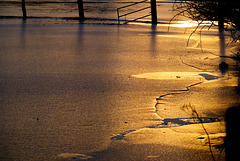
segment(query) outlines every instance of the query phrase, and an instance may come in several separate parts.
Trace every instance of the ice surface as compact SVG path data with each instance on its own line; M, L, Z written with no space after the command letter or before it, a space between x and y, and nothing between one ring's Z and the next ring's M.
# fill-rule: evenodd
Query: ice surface
M168 26L161 25L153 26L146 24L137 23L126 25L110 25L104 22L87 24L81 24L77 21L60 21L51 19L28 19L24 22L20 19L2 19L0 23L0 50L1 116L1 159L24 160L55 160L57 156L68 158L83 159L93 155L93 160L113 160L140 160L155 158L150 156L159 156L164 160L175 160L183 158L183 160L210 160L208 150L197 137L205 135L200 124L192 124L186 121L193 120L179 108L188 103L194 104L202 118L223 118L225 109L239 100L234 90L238 84L238 78L231 74L221 75L218 66L221 59L219 55L219 34L216 28L210 31L203 31L200 45L198 32L190 39L190 43L186 47L188 36L195 27L189 27L185 34L185 28L171 26L168 32ZM168 11L169 4L158 11L160 23L167 23L172 16ZM211 133L225 133L219 121L204 124ZM235 61L227 59L231 70ZM225 54L231 54L231 44ZM33 13L37 15L41 9L32 7L38 11ZM150 77L151 79L138 79L137 77ZM155 77L162 79L152 79ZM113 136L112 140L108 139Z

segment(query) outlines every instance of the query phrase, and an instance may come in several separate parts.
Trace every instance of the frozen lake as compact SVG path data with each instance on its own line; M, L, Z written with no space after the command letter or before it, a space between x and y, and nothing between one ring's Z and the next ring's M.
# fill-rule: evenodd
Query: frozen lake
M189 120L189 115L180 109L183 105L191 103L196 106L197 110L207 121L209 117L218 118L216 122L209 122L207 127L217 136L222 136L224 132L223 123L218 120L223 120L225 109L239 100L233 90L237 85L237 79L229 74L227 79L218 69L218 65L221 60L219 56L221 50L218 29L203 30L201 36L203 53L199 44L199 33L194 34L188 46L186 45L189 35L197 25L192 22L189 28L185 30L189 23L185 21L174 22L168 31L168 25L161 23L156 26L142 23L133 23L129 25L89 24L81 24L44 19L32 19L25 21L18 19L3 19L0 23L0 61L1 105L0 114L1 131L0 160L7 160L78 160L90 159L99 160L212 160L207 147L197 138L202 138L204 134L200 128L195 124L186 123L186 127L182 122ZM163 4L162 10L158 10L160 22L168 22L173 15L168 13L172 4ZM226 50L227 55L235 48L230 44ZM116 13L112 9L110 14L103 14L110 18ZM45 14L50 12L29 12L29 15L37 13ZM0 15L9 14L1 8ZM234 64L233 60L228 60L228 64ZM66 14L57 11L56 15ZM18 15L20 11L12 10ZM229 38L225 35L226 43ZM96 11L93 15L99 15ZM91 13L86 12L86 16Z

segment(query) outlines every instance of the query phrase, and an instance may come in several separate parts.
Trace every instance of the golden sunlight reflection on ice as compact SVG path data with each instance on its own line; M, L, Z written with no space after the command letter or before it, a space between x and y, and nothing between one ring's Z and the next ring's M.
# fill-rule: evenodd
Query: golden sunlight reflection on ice
M196 21L192 21L188 20L190 21L173 21L168 24L159 24L162 26L177 27L181 27L179 28L184 27L184 28L191 27L197 27L199 25L203 25L208 26L209 24L209 26L213 23L210 21L206 21L200 22ZM215 25L215 22L214 23Z

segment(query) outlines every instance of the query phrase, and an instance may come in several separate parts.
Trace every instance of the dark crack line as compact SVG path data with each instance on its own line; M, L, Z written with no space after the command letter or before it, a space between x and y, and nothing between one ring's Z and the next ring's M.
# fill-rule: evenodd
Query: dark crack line
M198 82L185 87L187 89L179 90L172 90L174 91L160 96L157 98L156 99L157 103L156 101L155 107L155 111L157 114L157 105L159 104L163 104L158 101L163 100L162 98L167 96L172 95L183 94L181 93L190 91L190 88L198 85L203 83L205 81L200 81L202 82ZM158 114L157 115L160 117Z
M202 69L195 66L189 64L183 61L181 57L180 56L180 60L181 60L183 64L196 69L200 70L204 72L208 72L204 69Z

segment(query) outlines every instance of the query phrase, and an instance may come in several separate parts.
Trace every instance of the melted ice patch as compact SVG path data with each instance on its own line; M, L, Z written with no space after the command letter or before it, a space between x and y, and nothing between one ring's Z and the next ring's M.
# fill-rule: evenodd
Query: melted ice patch
M162 120L160 124L156 124L141 128L130 130L124 132L120 134L115 135L110 138L110 140L123 140L125 136L136 131L138 131L144 129L149 129L166 128L177 127L187 125L195 124L208 123L218 122L221 120L217 118L201 117L197 118L193 117L188 117L190 118L166 118Z
M175 80L189 79L193 80L194 79L198 80L202 80L204 79L208 81L218 79L221 77L216 76L212 73L206 72L200 72L202 73L196 72L156 72L154 73L145 73L136 75L132 75L132 77L138 78L151 79L157 79L161 80L164 79L177 79Z

